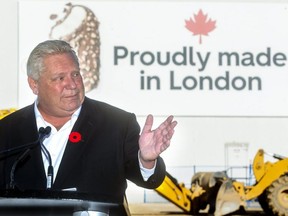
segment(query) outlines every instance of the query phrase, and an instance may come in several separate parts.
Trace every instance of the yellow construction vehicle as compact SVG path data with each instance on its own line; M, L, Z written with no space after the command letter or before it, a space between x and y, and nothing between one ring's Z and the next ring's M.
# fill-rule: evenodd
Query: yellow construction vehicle
M228 177L225 171L215 172L199 172L193 175L190 189L186 188L183 183L178 183L174 177L167 173L167 174L163 182L159 187L155 189L156 192L180 208L185 212L189 214L196 214L200 211L208 208L208 212L218 216L226 215L241 210L245 210L247 201L253 200L258 201L263 210L269 215L288 216L288 158L274 154L270 154L261 149L256 154L252 165L255 178L255 183L251 186L246 186L243 182L239 182ZM269 154L278 160L276 162L264 161L264 154Z
M17 110L14 108L10 108L12 109L8 109L0 110L0 120L11 113Z

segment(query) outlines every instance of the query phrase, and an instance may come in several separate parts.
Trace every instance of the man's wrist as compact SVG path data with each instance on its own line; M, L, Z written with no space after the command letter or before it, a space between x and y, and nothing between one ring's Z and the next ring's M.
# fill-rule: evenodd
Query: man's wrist
M142 156L141 157L141 153L139 149L138 155L140 162L143 167L147 169L150 169L154 168L156 163L156 159L154 160L144 160Z

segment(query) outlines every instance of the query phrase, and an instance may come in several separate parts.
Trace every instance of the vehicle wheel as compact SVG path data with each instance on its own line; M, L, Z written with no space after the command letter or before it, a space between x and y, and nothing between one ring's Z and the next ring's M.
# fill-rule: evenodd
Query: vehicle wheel
M191 206L190 211L189 213L193 215L199 214L200 208L201 210L200 205L200 201L199 197L197 197L192 200L191 201Z
M283 216L287 216L288 214L288 175L283 175L272 183L267 190L267 202L269 207L274 215Z
M264 212L268 215L273 215L273 214L270 208L269 207L267 200L267 190L266 190L258 197L258 201Z

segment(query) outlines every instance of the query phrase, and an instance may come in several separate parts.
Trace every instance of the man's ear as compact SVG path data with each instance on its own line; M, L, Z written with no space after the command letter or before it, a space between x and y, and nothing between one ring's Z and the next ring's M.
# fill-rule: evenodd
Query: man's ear
M28 77L28 83L31 89L35 95L38 95L38 85L37 81L33 79L30 77Z

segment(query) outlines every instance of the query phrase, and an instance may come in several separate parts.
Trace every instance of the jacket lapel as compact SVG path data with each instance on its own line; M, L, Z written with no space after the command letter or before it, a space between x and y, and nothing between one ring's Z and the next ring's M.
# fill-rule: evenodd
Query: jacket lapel
M34 108L34 104L30 106L23 112L22 119L20 122L24 122L24 124L20 126L19 134L18 135L23 142L23 143L19 144L21 145L33 142L37 140L38 138L38 131L35 117ZM36 186L34 183L36 182L31 181L31 187L44 187L45 189L46 181L45 172L42 158L41 154L41 150L40 146L36 146L36 147L31 149L31 151L27 154L30 154L31 158L27 162L29 163L25 163L23 168L22 169L27 166L27 169L34 170L33 174L33 178L37 180ZM25 178L32 177L32 175L28 175L28 177L26 175Z
M87 114L90 112L86 109L90 108L84 103L81 110L80 114L71 132L75 132L78 134L76 135L81 135L81 139L78 143L76 138L75 142L71 142L68 138L68 140L60 166L54 183L54 187L57 189L65 189L67 188L63 188L63 184L69 173L73 172L73 169L77 169L78 166L79 168L79 163L81 159L85 153L85 149L87 149L87 140L91 139L89 137L94 135L92 130L96 127L95 122L91 119L91 115ZM94 112L92 116L95 116Z

